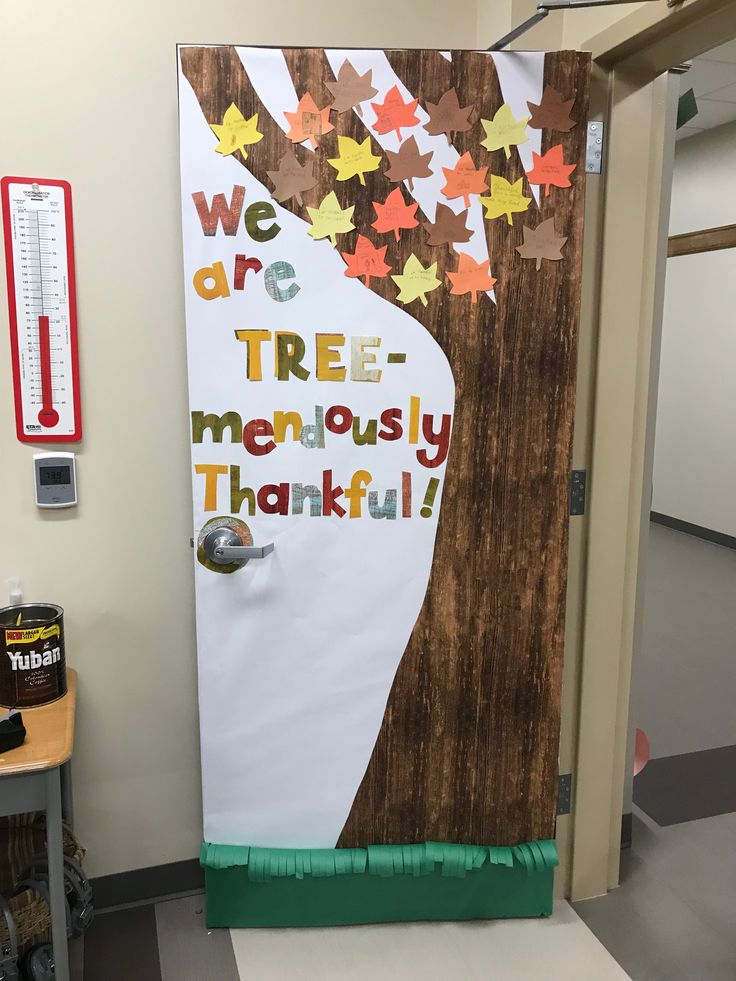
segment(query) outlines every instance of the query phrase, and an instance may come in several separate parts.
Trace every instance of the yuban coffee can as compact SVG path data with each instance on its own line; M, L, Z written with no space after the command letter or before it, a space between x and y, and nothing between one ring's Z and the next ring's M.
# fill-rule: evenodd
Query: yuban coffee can
M67 690L64 637L63 609L55 604L38 603L13 606L0 609L0 705L10 707L31 707L51 702L63 696Z

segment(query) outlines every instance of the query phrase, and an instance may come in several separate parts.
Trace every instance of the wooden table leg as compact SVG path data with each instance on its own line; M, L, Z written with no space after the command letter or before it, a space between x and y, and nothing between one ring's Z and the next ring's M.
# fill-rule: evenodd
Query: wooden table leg
M55 981L69 981L69 967L66 922L66 905L64 881L60 771L57 767L46 772L46 810L47 844L49 875L49 888L51 903L52 935L55 969Z

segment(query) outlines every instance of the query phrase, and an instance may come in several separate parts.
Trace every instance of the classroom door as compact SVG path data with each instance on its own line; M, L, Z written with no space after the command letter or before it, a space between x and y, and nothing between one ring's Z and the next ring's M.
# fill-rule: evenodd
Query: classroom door
M570 468L584 191L584 163L589 57L579 53L389 51L183 46L178 53L185 294L191 424L200 710L206 840L217 843L310 848L427 841L508 844L554 837ZM247 560L231 547L261 549Z

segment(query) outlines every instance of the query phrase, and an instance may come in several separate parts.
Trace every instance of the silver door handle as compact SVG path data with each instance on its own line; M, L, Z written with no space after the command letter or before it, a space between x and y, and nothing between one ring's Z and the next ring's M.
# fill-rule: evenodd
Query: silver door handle
M274 544L270 543L263 546L244 546L240 538L235 531L227 527L223 526L209 532L205 537L202 546L205 553L213 562L219 565L227 565L235 563L242 563L251 559L262 559L267 555L274 551Z

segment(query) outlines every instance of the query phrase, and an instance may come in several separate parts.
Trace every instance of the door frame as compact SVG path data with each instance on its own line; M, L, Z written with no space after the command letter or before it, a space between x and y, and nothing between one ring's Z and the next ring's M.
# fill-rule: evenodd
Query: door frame
M571 530L571 559L579 548L580 570L572 562L567 645L580 651L567 697L577 700L576 727L569 740L574 746L574 806L570 824L562 829L569 854L568 881L562 885L572 900L600 895L618 884L622 813L628 773L629 702L632 661L639 644L652 468L657 385L677 93L668 69L736 36L736 4L731 0L687 0L675 6L648 4L579 47L593 51L591 116L607 122L607 145L602 179L589 182L583 273L581 338L574 462L589 471L588 512L583 530Z

